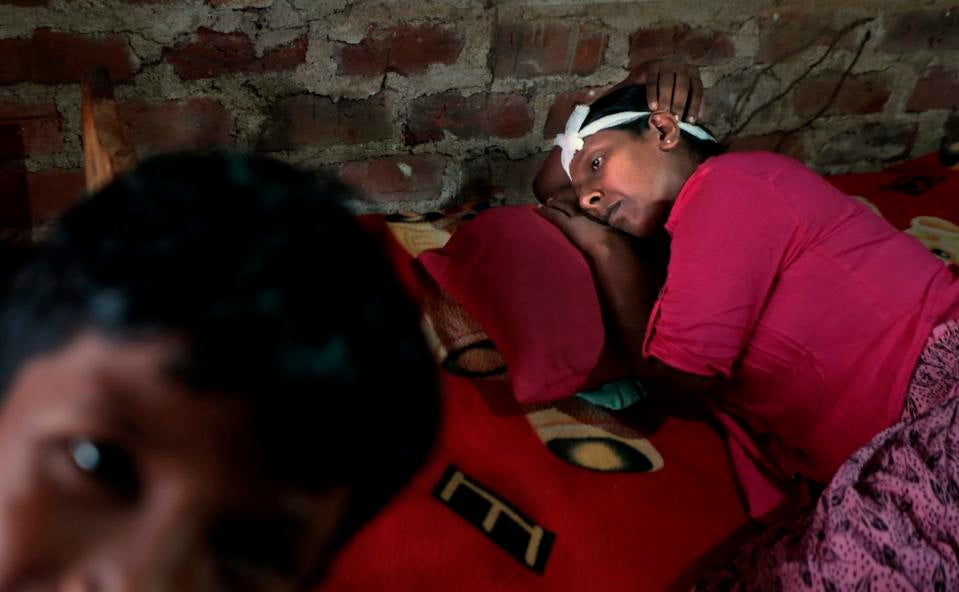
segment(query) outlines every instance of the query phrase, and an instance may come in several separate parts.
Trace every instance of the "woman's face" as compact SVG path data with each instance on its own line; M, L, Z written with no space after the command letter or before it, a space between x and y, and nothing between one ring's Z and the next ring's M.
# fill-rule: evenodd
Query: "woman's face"
M683 173L683 159L672 153L672 145L678 142L678 128L673 139L653 128L640 135L624 130L603 130L585 138L584 148L575 155L569 167L579 206L587 214L617 229L638 237L650 237L661 228L680 189L691 171Z

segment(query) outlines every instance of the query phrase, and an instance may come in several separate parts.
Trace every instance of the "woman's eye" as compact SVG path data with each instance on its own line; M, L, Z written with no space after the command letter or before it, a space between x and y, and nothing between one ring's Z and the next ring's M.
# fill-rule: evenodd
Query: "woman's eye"
M68 445L68 454L74 466L83 474L96 483L123 497L134 497L139 489L139 478L133 461L130 455L118 446L99 442L88 439L74 439Z
M603 157L599 156L601 157L596 157L592 160L591 165L591 166L594 171L599 169L602 166L603 162Z

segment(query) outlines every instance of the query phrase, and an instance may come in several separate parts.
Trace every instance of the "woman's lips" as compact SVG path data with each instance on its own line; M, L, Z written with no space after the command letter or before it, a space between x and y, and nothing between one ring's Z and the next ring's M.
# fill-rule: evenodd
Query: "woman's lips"
M623 201L618 201L610 206L606 211L605 221L607 225L615 227L617 226L614 223L614 219L619 212Z

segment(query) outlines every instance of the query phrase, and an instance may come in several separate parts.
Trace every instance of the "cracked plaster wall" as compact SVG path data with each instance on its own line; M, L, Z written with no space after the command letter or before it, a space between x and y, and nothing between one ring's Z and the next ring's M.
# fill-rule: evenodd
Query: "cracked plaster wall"
M944 123L959 103L959 9L944 1L852 0L846 2L735 0L714 3L688 0L613 2L542 0L443 0L439 1L309 0L0 0L0 124L19 125L20 155L8 149L0 164L3 180L19 174L20 207L13 203L9 187L0 214L28 206L33 224L55 215L75 197L82 165L78 80L83 69L100 62L111 66L122 115L142 154L221 143L264 152L301 165L333 167L372 196L359 210L425 209L494 194L516 202L530 199L529 183L573 101L621 80L631 65L657 55L677 55L700 66L707 93L706 123L736 148L761 147L796 155L824 173L873 170L936 149Z

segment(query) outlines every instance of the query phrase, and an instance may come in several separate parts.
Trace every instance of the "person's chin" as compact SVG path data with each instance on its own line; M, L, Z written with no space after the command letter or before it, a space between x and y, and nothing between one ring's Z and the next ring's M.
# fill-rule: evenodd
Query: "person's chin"
M619 202L613 206L612 211L606 221L607 225L620 231L632 234L630 221L623 202Z
M642 228L624 212L624 208L620 208L608 221L608 225L620 231L633 236L642 238L642 236L639 232Z
M642 239L648 239L655 235L657 227L639 222L635 222L626 224L618 229L634 237Z

